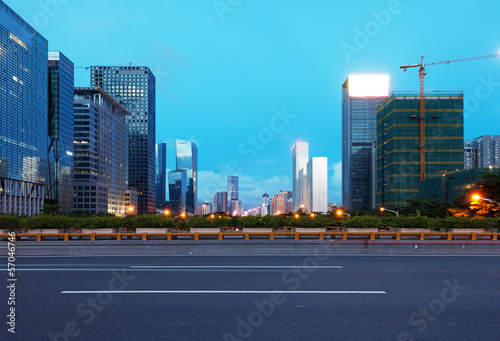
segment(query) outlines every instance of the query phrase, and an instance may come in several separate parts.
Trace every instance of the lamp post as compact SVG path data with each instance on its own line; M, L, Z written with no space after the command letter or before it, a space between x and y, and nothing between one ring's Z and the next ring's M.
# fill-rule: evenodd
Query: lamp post
M390 210L383 207L381 207L380 210L382 212L386 211L390 212L395 213L398 218L399 216L399 215L398 211Z

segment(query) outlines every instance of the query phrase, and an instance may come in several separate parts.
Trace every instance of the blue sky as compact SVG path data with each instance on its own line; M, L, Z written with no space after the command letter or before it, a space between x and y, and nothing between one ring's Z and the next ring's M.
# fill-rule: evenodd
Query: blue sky
M246 208L258 205L263 192L273 195L280 190L291 190L292 157L291 148L296 140L309 141L311 156L327 156L329 164L329 201L340 203L341 191L341 85L350 73L388 73L391 79L391 91L418 90L417 70L401 71L399 65L419 62L420 55L425 55L427 61L446 60L497 53L500 49L498 16L500 5L497 1L444 0L440 1L420 0L381 1L283 0L275 1L219 0L108 1L84 0L6 0L7 4L28 21L49 40L49 49L62 51L78 66L101 65L148 65L157 77L157 141L167 142L168 168L174 168L175 138L191 140L197 144L199 155L199 200L210 200L213 192L225 189L227 175L240 175L240 195ZM465 97L465 139L500 132L500 58L488 59L427 67L426 90L463 90ZM88 86L90 75L83 69L76 69L75 86ZM259 145L250 147L255 139Z

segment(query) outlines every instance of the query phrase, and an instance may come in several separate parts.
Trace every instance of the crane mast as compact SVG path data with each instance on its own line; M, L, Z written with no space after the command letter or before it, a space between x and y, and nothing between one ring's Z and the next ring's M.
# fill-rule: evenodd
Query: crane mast
M467 61L472 60L489 58L500 57L500 54L492 54L488 55L444 61L440 61L428 63L423 63L424 56L421 56L420 64L414 64L399 66L405 71L409 68L419 67L420 94L420 115L419 119L420 129L420 141L419 145L420 159L420 180L425 180L425 164L426 166L425 157L425 102L424 81L426 73L425 67L428 66L442 64L447 64L455 62Z

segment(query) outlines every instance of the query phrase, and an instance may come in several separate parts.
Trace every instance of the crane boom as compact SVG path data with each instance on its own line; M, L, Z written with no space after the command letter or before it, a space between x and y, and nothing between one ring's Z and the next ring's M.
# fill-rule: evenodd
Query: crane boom
M492 54L486 55L452 60L446 61L439 61L427 63L423 63L424 56L421 56L420 64L403 65L399 67L405 71L409 68L419 67L420 93L420 115L419 119L420 125L420 143L419 147L420 155L420 180L425 180L425 103L424 80L426 74L425 69L426 65L427 66L443 64L447 64L455 62L459 62L473 60L491 58L496 57L500 57L500 54Z

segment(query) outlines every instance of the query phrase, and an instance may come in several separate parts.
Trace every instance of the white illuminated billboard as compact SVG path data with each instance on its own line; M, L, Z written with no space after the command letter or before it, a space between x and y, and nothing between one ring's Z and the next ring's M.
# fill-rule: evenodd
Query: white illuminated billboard
M350 75L348 85L349 93L349 97L388 97L389 93L389 75Z

